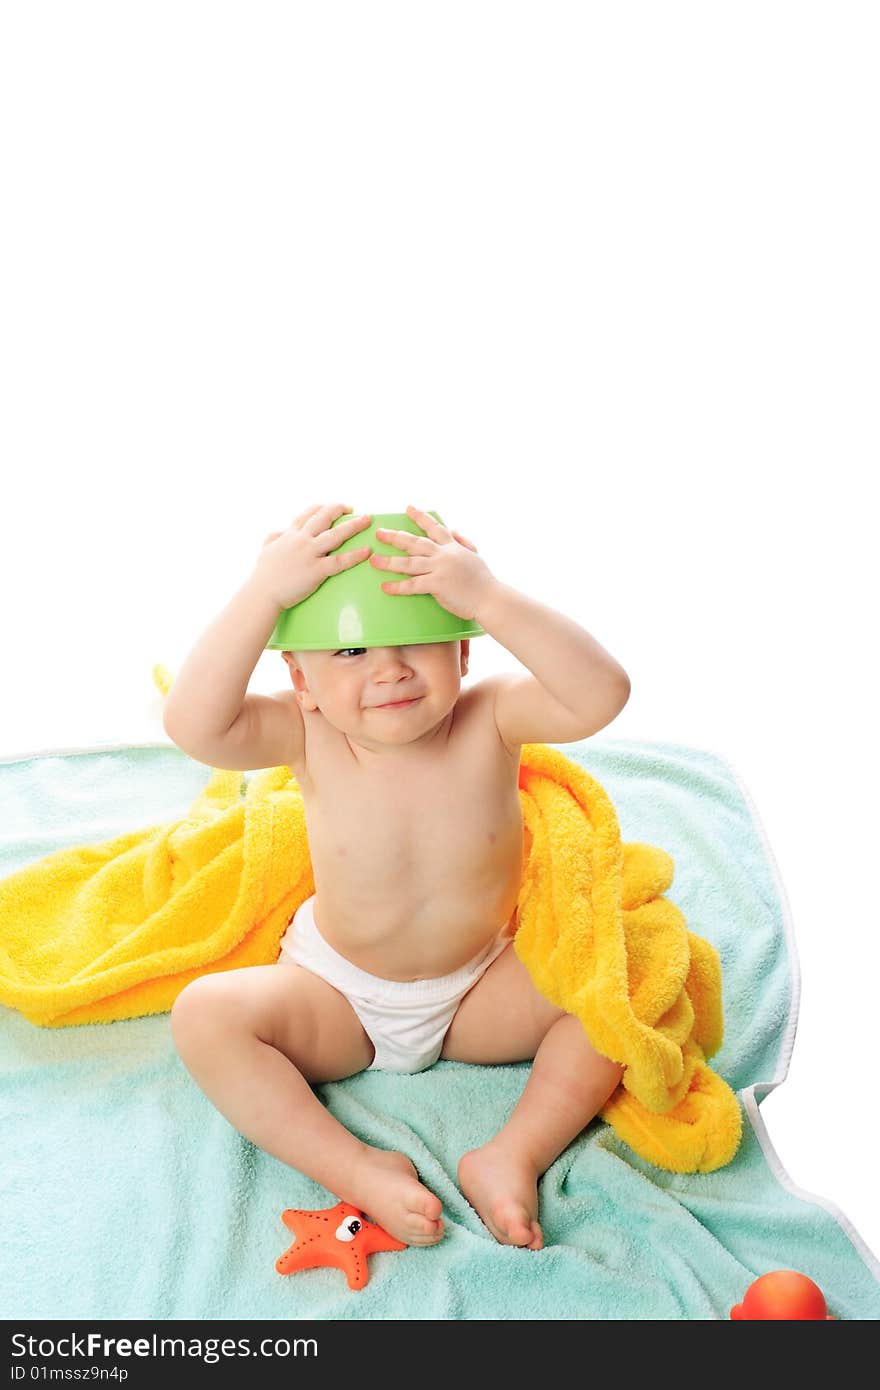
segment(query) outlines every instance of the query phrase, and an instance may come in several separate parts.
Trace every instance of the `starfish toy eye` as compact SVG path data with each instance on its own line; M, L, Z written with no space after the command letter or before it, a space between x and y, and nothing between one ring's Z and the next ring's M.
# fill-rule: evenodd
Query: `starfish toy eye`
M362 1227L361 1221L355 1217L351 1217L343 1220L335 1232L336 1238L343 1241L349 1241L353 1240Z

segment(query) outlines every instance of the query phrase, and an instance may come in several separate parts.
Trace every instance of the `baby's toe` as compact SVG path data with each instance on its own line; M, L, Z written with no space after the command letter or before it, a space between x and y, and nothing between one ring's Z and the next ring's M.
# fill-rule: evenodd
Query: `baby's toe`
M427 1199L423 1204L421 1208L422 1215L433 1224L439 1220L442 1212L442 1203L435 1195L429 1193Z
M438 1197L420 1184L416 1184L409 1203L410 1209L424 1217L433 1225L441 1215L442 1209L442 1204Z
M441 1219L442 1204L438 1197L418 1182L414 1182L407 1198L407 1217L413 1243L430 1244L440 1239L444 1233Z
M439 1221L432 1221L422 1218L413 1217L411 1223L411 1230L410 1243L420 1245L430 1245L442 1239L444 1232L443 1223Z
M498 1213L497 1222L509 1243L519 1246L527 1245L533 1240L535 1233L527 1211L521 1204L511 1203Z

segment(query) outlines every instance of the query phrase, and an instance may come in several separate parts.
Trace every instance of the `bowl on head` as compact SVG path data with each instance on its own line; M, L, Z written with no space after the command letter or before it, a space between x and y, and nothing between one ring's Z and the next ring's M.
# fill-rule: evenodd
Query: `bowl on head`
M473 620L459 618L441 606L430 594L387 594L381 587L385 581L408 577L371 565L368 559L324 580L314 592L298 604L281 612L266 646L266 650L333 650L344 647L397 646L450 641L484 634L484 629ZM376 529L390 529L423 536L426 532L405 513L371 514L371 524L343 541L337 549L343 552L369 544L374 554L400 556L407 552L376 537ZM332 526L351 519L351 513L336 519ZM428 513L443 526L444 522L435 510Z

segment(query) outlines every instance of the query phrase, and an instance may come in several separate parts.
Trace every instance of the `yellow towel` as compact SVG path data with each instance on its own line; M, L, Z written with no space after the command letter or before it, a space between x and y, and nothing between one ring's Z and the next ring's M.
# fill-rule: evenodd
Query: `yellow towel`
M722 1041L721 973L715 948L686 929L681 911L661 895L672 882L673 861L663 850L639 843L622 844L613 804L594 778L555 748L523 745L519 777L525 856L514 947L541 993L579 1019L596 1050L626 1066L623 1081L600 1114L635 1152L658 1166L679 1172L712 1171L732 1159L741 1137L741 1113L734 1093L705 1063ZM53 1027L118 1020L167 1011L184 985L204 972L275 962L281 937L298 906L315 891L301 791L289 767L275 767L252 776L244 795L242 773L216 770L186 816L173 823L144 828L99 844L62 849L0 880L0 1002L18 1010L34 1023Z
M514 947L537 987L549 1000L578 1017L596 1051L626 1066L621 1084L600 1113L634 1151L657 1166L678 1172L711 1171L731 1161L741 1140L742 1116L735 1094L705 1061L720 1049L723 1037L721 964L714 946L687 930L683 913L662 895L672 883L674 862L664 850L642 843L621 843L616 813L607 792L578 764L546 745L523 745L519 778L527 854L524 866Z

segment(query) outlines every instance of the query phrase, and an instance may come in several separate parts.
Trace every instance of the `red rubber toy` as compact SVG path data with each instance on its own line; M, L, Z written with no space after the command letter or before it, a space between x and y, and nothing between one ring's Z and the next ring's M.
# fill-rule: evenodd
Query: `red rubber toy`
M730 1318L736 1320L834 1320L827 1310L824 1296L820 1288L807 1275L791 1270L777 1270L760 1276L748 1288L742 1302L731 1309Z
M341 1200L334 1207L319 1210L303 1209L288 1209L282 1212L281 1219L294 1234L294 1243L274 1262L277 1272L284 1275L320 1266L334 1266L344 1271L350 1289L361 1290L368 1281L367 1255L375 1252L404 1250L407 1246L376 1224L369 1221L359 1209Z

